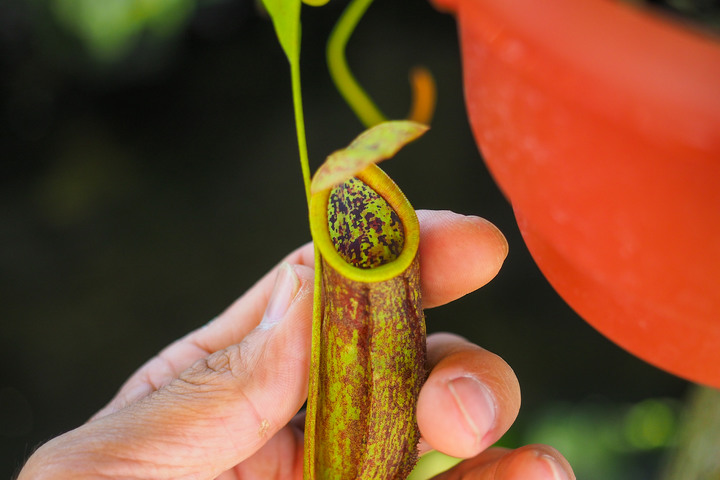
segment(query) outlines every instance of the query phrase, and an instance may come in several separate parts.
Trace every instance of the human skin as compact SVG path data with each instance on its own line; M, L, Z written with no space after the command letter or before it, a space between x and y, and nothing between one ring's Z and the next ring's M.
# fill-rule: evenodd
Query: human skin
M309 243L291 254L213 321L174 342L138 370L121 388L114 399L83 425L44 444L30 458L18 476L19 480L70 479L302 479L303 417L298 412L307 397L313 281L313 249ZM570 466L557 451L545 445L533 445L514 450L489 448L513 423L520 407L520 389L513 371L500 357L455 335L446 333L428 336L428 378L419 395L417 410L421 454L432 449L467 459L438 478L553 480L575 479ZM509 250L505 239L495 226L480 218L463 216L450 212L418 211L421 228L421 284L424 308L432 308L454 300L483 286L497 274Z

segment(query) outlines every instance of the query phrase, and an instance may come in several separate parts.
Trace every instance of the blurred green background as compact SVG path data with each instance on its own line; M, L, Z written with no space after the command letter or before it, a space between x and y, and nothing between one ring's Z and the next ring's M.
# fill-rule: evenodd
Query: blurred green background
M214 317L290 250L309 239L291 107L289 72L268 20L251 0L4 0L0 5L0 332L0 478L8 478L39 443L80 424L107 402L130 373L164 346ZM510 253L504 268L491 284L451 305L427 311L428 331L455 331L503 356L514 367L523 388L523 406L517 424L501 442L509 447L532 442L550 443L563 451L581 479L654 479L676 434L680 404L688 385L623 352L584 323L545 282L522 243L510 208L485 169L469 130L463 103L460 61L454 20L424 2L384 1L374 4L349 44L349 61L360 80L389 117L404 117L409 106L408 70L416 64L426 65L436 76L440 98L432 130L385 166L417 208L446 209L483 216L497 224L509 239ZM330 152L347 144L362 128L331 85L324 62L324 41L346 2L335 0L322 9L304 8L303 77L309 149L315 167Z

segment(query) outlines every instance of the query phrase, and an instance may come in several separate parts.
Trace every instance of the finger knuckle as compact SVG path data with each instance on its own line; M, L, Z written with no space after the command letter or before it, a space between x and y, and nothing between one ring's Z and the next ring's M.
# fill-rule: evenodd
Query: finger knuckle
M181 383L194 388L216 388L220 385L227 385L228 376L232 379L239 379L243 374L243 360L242 353L238 345L234 345L219 351L199 360L188 369L179 375L178 380Z

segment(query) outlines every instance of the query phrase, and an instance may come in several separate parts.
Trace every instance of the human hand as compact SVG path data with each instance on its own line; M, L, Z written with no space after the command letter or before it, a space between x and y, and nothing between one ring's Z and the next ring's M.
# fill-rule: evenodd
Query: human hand
M122 387L114 399L84 425L44 444L31 456L18 480L119 478L124 479L302 479L302 417L296 415L307 397L313 281L313 250L310 243L292 253L215 320L173 343L139 369ZM435 334L428 337L428 366L431 371L418 399L417 414L421 435L421 452L433 449L467 460L437 478L555 480L575 478L566 460L551 447L536 445L513 450L487 448L501 437L517 417L521 392L512 369L499 357L453 334ZM496 275L507 254L507 244L501 233L485 220L447 212L418 211L421 227L421 278L424 308L446 304L484 285Z

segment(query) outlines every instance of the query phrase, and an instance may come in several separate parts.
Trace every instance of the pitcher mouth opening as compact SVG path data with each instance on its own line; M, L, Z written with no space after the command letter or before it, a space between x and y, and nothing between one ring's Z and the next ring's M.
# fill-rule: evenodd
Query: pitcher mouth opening
M419 245L419 224L414 210L404 195L393 181L378 166L372 165L357 174L356 178L365 183L383 199L397 215L402 228L401 234L403 241L399 251L385 262L370 268L362 268L349 262L339 253L328 227L328 204L332 190L328 189L317 193L312 196L310 210L312 235L323 258L331 267L351 280L366 282L377 282L386 280L400 274L410 266L417 253Z
M332 188L328 203L328 229L337 252L349 263L359 268L370 269L386 264L396 259L402 250L404 243L404 234L402 222L397 213L382 196L357 177L353 177Z

